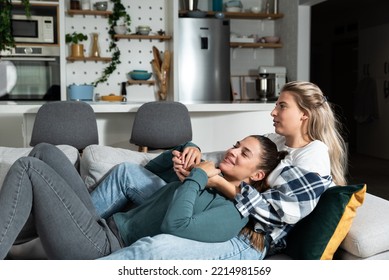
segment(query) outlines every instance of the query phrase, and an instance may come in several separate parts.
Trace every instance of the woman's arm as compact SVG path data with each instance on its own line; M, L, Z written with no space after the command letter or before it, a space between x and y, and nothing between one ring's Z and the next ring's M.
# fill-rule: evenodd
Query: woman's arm
M176 191L173 199L166 214L163 222L161 228L163 232L186 238L204 242L221 242L226 241L237 235L247 222L249 218L243 218L234 206L233 202L228 200L211 190L204 190L208 180L208 175L202 168L194 168L184 182ZM221 172L215 168L215 174Z
M265 225L274 225L278 226L286 224L294 224L309 214L315 207L322 193L332 184L332 180L330 176L321 177L317 173L308 171L294 166L286 166L280 165L275 171L279 171L275 185L263 193L259 193L256 189L249 185L243 183L241 186L241 193L236 196L237 208L243 216L252 216Z
M145 168L157 175L167 182L179 181L177 175L173 169L173 151L177 151L182 152L191 147L195 147L198 151L199 149L193 142L188 142L184 144L177 146L170 150L165 151L159 155L155 158L149 161L145 166Z

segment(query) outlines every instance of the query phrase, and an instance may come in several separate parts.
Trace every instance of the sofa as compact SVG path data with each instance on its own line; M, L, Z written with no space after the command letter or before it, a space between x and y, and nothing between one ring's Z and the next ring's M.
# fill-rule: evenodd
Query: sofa
M348 218L350 227L343 229L343 236L334 249L332 258L338 260L368 260L389 259L389 223L387 222L389 214L389 201L365 192L359 207L355 207L355 216ZM79 169L81 175L85 182L87 188L92 190L94 186L113 166L124 161L137 163L143 165L153 158L158 155L158 152L143 153L125 149L99 145L90 145L83 152L80 158L78 152L75 148L64 145L60 146L60 148ZM9 255L11 259L45 259L44 251L38 239L26 243L19 245L14 245ZM28 154L30 148L12 148L0 147L0 186L9 167L18 157ZM204 158L210 160L219 162L224 153L216 151L214 152L204 153ZM269 260L288 259L293 259L293 254L282 252L268 257ZM317 218L319 224L325 224L321 218ZM298 242L305 243L305 239Z

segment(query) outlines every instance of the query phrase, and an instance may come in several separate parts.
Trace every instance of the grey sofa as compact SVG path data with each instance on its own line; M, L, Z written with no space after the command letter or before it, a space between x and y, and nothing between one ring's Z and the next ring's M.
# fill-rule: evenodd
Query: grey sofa
M357 213L350 230L334 255L334 259L356 260L369 259L384 259L389 260L389 225L388 221L389 211L389 201L383 199L373 195L366 193L365 200L362 206L357 209ZM124 161L144 164L157 155L156 153L142 153L130 150L106 146L94 145L90 145L84 151L80 161L80 172L88 188L92 188L94 184L100 180L113 166ZM17 259L45 258L45 255L38 239L26 244L14 246L11 252L10 257ZM5 172L10 163L15 160L24 153L28 152L29 148L23 150L8 150L11 148L4 148L0 147L0 187L5 173ZM214 152L210 153L204 153L204 158L218 162L223 155L223 152ZM61 147L73 162L77 162L77 154L69 147ZM278 254L267 258L272 260L283 259L292 259L284 254ZM7 163L4 164L3 158L6 153Z

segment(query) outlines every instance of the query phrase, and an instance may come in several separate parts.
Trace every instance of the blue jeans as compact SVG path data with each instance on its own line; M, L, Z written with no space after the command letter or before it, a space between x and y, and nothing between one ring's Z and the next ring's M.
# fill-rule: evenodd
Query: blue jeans
M102 258L104 260L191 260L256 260L263 259L266 254L266 249L262 252L255 249L251 246L249 241L244 236L238 236L228 241L219 243L208 243L191 240L167 234L160 234L155 236L142 238L128 247L123 248L113 253Z
M106 223L96 212L86 187L76 169L64 154L54 146L47 144L39 144L31 152L29 156L18 159L11 167L4 181L0 194L0 259L4 259L12 245L21 239L25 241L34 237L38 234L48 257L52 259L95 259L106 255L121 248L118 240Z
M226 242L218 243L206 243L182 238L166 234L161 234L156 236L142 238L130 246L115 252L103 258L119 260L127 259L132 260L136 259L140 260L151 259L201 259L199 260L212 259L216 260L225 259L263 259L266 253L254 249L246 238L239 236L232 239ZM130 202L139 205L147 198L167 183L162 179L138 164L128 163L121 163L115 167L91 194L93 202L99 214L103 217L107 217L120 210Z
M119 164L113 168L110 172L97 186L90 194L94 205L98 213L102 218L106 218L120 211L130 203L135 205L139 205L143 203L145 199L149 197L159 189L166 185L166 182L156 175L138 164L124 162Z

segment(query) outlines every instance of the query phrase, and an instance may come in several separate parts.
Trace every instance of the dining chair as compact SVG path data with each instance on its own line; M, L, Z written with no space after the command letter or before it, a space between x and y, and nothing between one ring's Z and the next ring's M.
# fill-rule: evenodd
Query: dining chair
M146 152L159 149L168 149L192 140L192 128L190 116L187 107L180 102L170 101L153 101L142 104L136 113L131 134L130 143L139 146L139 151Z
M96 117L92 107L87 103L79 101L53 101L43 104L38 110L32 130L30 145L33 146L43 142L58 145L64 144L72 146L76 148L81 152L86 146L99 143Z

